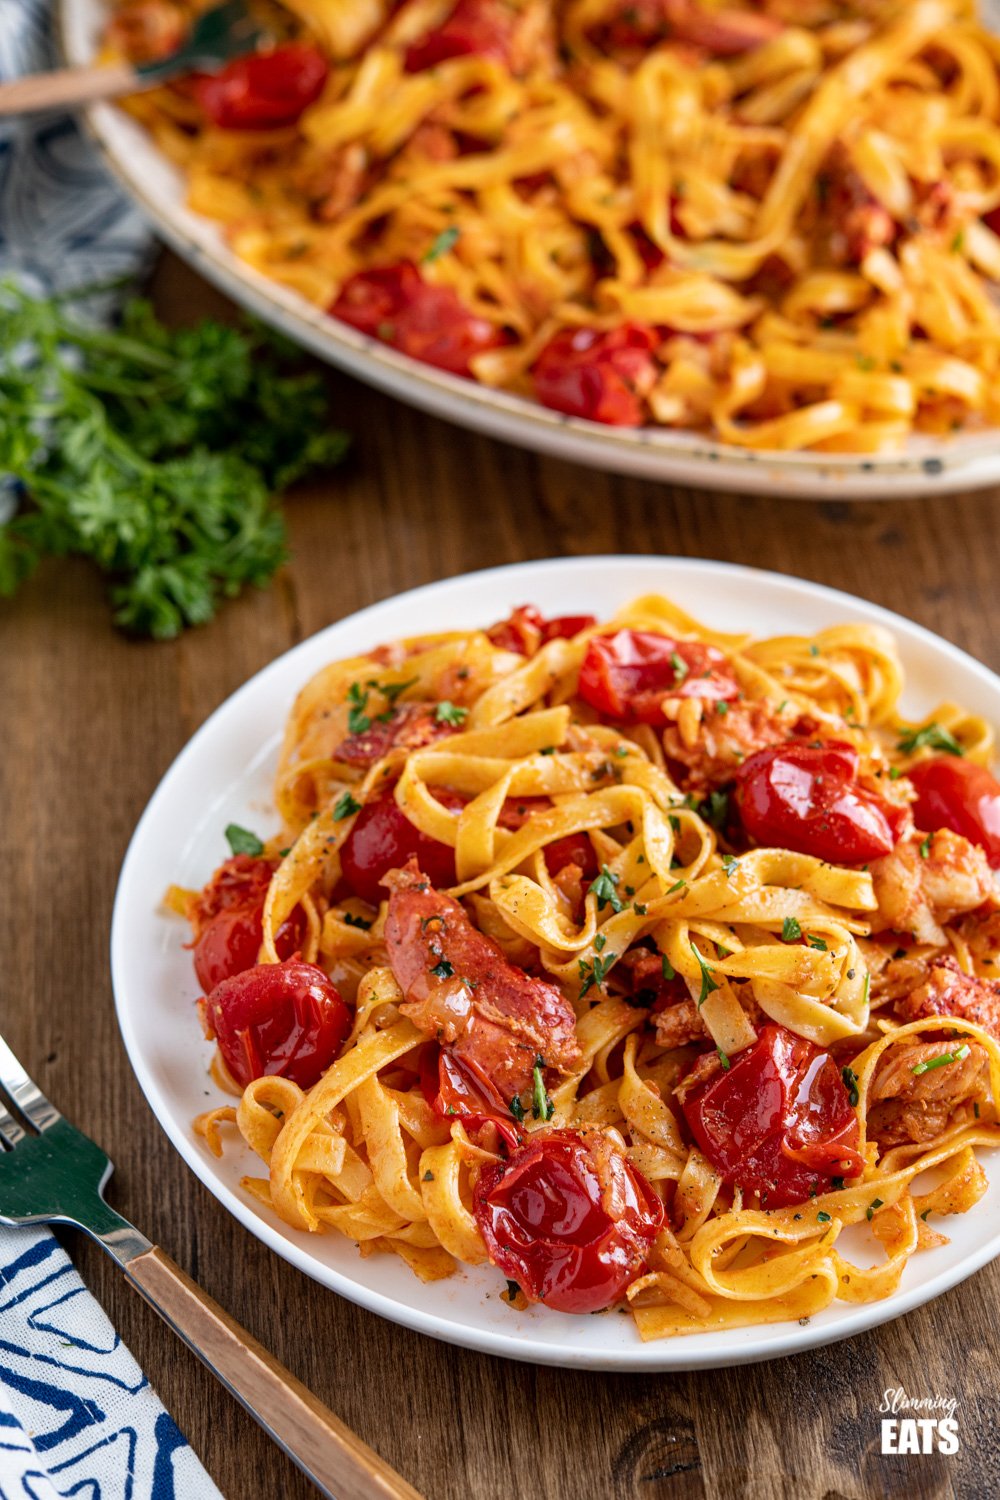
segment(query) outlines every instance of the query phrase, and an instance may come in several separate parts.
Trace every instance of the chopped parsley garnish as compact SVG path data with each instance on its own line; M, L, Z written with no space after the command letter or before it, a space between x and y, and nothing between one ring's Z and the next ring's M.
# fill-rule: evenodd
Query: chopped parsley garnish
M428 1169L423 1175L423 1181L434 1181L434 1175L432 1171Z
M582 958L578 960L580 977L583 982L580 992L581 1000L595 985L599 990L618 955L611 953L604 959L595 956L592 965Z
M447 959L441 959L437 964L430 968L430 972L440 979L446 979L452 977L455 971L453 966Z
M852 1107L856 1107L859 1101L858 1079L857 1075L851 1067L845 1066L842 1070L842 1079L849 1096L849 1102Z
M231 822L225 829L225 836L233 855L246 855L257 857L263 853L264 844L253 832Z
M533 1095L532 1112L534 1119L549 1121L554 1113L554 1104L546 1090L542 1071L544 1066L543 1058L537 1057L533 1069Z
M350 707L348 717L348 730L351 735L364 734L370 727L372 718L365 712L369 695L368 691L363 691L359 682L353 682L348 689L347 698Z
M876 1196L866 1210L866 1217L869 1222L872 1220L874 1212L884 1205L884 1201Z
M518 1123L522 1123L525 1117L525 1111L519 1095L514 1095L510 1101L509 1109L512 1115Z
M633 904L633 908L636 914L643 916L647 914L647 905L635 902Z
M906 754L911 754L922 748L931 748L956 756L964 755L963 748L951 733L933 721L922 727L904 731L897 743L897 750Z
M912 1066L911 1071L915 1076L919 1076L927 1072L964 1059L970 1054L970 1048L968 1043L963 1043L961 1047L952 1052L945 1052Z
M365 930L370 929L372 925L371 921L361 916L348 912L344 912L342 916L343 922L349 926Z
M618 894L617 888L620 878L617 874L612 873L607 865L602 865L601 874L591 883L590 890L596 895L598 911L603 910L604 906L610 904L616 914L624 910L624 904Z
M831 1187L835 1190L840 1190L844 1188L845 1184L845 1179L841 1176L835 1176L831 1178Z
M831 1222L831 1215L824 1211L818 1211L817 1216L817 1222L825 1224Z
M670 895L680 890L685 887L687 883L685 879L681 878L674 883L666 892L665 894Z
M460 231L456 225L450 225L440 232L435 238L421 259L423 263L431 263L447 253L453 248L459 237Z
M786 917L783 921L781 933L781 940L786 943L791 943L799 940L802 936L802 930L799 921L794 917Z
M731 1066L730 1059L722 1049L717 1046L716 1049L717 1056L722 1067L723 1071L729 1071Z
M929 857L931 841L931 836L927 835L921 842L919 846L919 851L921 858L926 859Z
M661 956L661 963L663 979L668 982L676 978L676 972L665 954Z
M820 654L820 650L817 644L811 642L809 649L810 655L817 658Z
M599 933L595 935L594 942L595 951L599 953L603 951L604 947L606 946L607 938L604 933Z
M670 662L675 674L674 682L677 686L685 679L690 670L689 666L677 652L673 651L670 655Z
M460 726L468 715L469 709L460 707L447 700L443 700L436 705L434 717L436 722L454 727Z
M739 867L739 860L733 855L727 854L722 857L722 865L728 879L731 879L733 875Z
M709 967L696 945L691 941L691 950L699 965L701 972L701 989L697 1003L700 1008L711 993L720 989L719 983L713 978Z
M729 804L729 795L727 791L712 791L709 796L700 803L696 809L702 818L717 830L721 828L728 818Z
M361 805L350 792L344 792L335 805L333 811L333 816L335 820L339 821L361 810Z
M807 942L809 947L815 950L824 952L828 951L828 945L822 938L815 934L807 934Z

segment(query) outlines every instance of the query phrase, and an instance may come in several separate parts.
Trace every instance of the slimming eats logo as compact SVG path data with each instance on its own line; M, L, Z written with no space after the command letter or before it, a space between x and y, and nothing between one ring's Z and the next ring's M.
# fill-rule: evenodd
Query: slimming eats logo
M881 1425L881 1454L927 1454L937 1451L944 1455L954 1455L959 1449L958 1425L955 1414L960 1403L952 1396L910 1397L902 1387L885 1390L879 1409L884 1415Z

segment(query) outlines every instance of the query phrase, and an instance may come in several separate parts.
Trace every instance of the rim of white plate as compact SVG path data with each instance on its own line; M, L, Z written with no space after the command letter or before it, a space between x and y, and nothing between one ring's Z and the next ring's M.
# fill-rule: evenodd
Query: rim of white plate
M516 395L476 384L423 364L329 316L298 294L263 276L230 251L217 225L185 208L181 175L157 149L146 130L111 104L87 106L82 116L108 167L171 246L220 289L323 359L418 408L520 446L598 468L704 488L810 499L915 498L983 487L1000 481L1000 431L995 430L938 441L918 435L901 453L867 456L745 450L696 434L653 428L619 429L568 416ZM104 10L102 0L58 0L57 26L61 51L71 64L91 62Z
M218 1163L199 1148L188 1118L181 1118L157 1078L137 1032L136 1017L146 998L129 974L129 907L155 823L164 816L174 788L190 773L207 746L225 736L227 720L234 720L281 679L281 696L290 698L323 662L345 652L339 637L362 637L370 644L405 631L395 620L387 631L380 620L401 613L421 629L429 616L425 607L474 619L491 587L500 583L509 605L533 596L543 609L559 602L545 596L577 584L580 595L598 568L621 600L657 588L667 593L685 585L722 585L738 593L740 584L789 606L819 602L828 621L860 617L884 625L896 634L904 658L922 647L932 654L932 668L952 667L970 679L1000 718L1000 679L960 649L913 622L846 593L799 579L723 562L637 555L538 560L461 575L386 598L321 630L271 662L228 697L198 729L161 779L135 830L122 865L112 921L111 968L118 1021L130 1062L153 1114L185 1162L225 1208L255 1236L312 1279L365 1308L419 1332L481 1352L570 1368L636 1370L688 1370L752 1362L797 1353L869 1330L942 1294L1000 1254L1000 1227L986 1235L989 1219L974 1222L982 1237L956 1263L881 1302L854 1307L836 1303L802 1327L797 1324L691 1335L642 1344L638 1338L616 1347L581 1347L480 1327L419 1307L407 1306L318 1260L310 1252L311 1237L281 1229L261 1216L251 1200L224 1181ZM247 749L260 753L264 741L261 737ZM212 809L222 813L225 802L217 797ZM371 1263L357 1259L358 1270Z

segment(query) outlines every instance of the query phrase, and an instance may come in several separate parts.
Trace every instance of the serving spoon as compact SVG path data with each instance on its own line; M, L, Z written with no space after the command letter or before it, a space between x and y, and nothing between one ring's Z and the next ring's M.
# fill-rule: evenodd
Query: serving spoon
M200 15L181 45L168 56L143 64L120 63L74 67L23 77L0 85L0 117L71 107L149 89L172 78L197 71L214 72L231 59L254 50L266 34L248 11L245 0L227 0Z

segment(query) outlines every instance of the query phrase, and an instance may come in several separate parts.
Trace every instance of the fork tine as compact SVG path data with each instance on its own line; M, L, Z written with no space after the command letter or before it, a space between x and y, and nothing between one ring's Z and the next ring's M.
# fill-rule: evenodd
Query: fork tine
M10 1148L14 1148L24 1139L26 1133L6 1108L0 1098L0 1148L5 1145Z
M44 1131L61 1118L60 1114L28 1075L4 1039L0 1035L0 1086L14 1102L22 1113L39 1132ZM0 1131L9 1138L8 1129L0 1116ZM23 1132L15 1123L15 1128L21 1136Z

